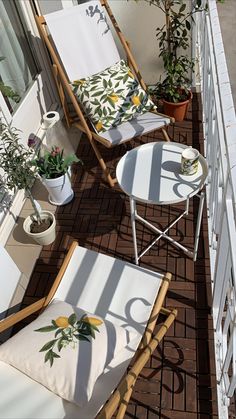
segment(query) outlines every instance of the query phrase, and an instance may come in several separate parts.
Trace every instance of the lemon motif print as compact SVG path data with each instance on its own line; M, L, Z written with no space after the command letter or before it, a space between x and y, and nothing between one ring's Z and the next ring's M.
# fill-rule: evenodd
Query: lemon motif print
M133 78L134 80L134 76L131 70L129 70L128 73L129 77Z
M72 83L77 86L82 85L86 83L86 80L84 79L78 79L80 80L76 80Z
M109 95L109 97L115 104L119 99L119 97L117 95L113 94Z
M129 121L140 114L156 109L155 105L149 97L146 91L142 88L131 69L124 60L122 60L100 72L88 77L71 83L71 86L75 95L83 108L86 117L91 120L97 133L100 135L112 128L114 128L125 122Z
M74 312L69 317L63 316L59 316L56 320L52 320L50 325L43 327L34 331L44 333L55 332L53 339L45 343L39 351L45 353L44 360L45 363L49 362L51 368L55 360L62 357L59 354L63 348L65 348L68 346L75 348L78 343L83 341L89 343L91 338L95 339L96 337L95 332L99 332L98 327L104 323L101 319L84 314L79 320Z
M103 125L101 121L99 121L95 126L95 127L98 132L101 131L102 127L103 127Z
M103 323L102 320L99 319L94 317L85 317L84 316L83 321L88 323L92 325L98 326L102 324Z
M56 325L59 327L65 328L69 326L68 317L61 317L63 316L59 317L55 320Z
M138 96L133 96L132 99L131 98L133 104L137 106L139 106L141 104L140 100Z

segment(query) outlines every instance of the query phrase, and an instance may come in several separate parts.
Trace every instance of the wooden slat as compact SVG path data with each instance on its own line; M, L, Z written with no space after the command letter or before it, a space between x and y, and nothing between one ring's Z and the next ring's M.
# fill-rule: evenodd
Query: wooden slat
M31 305L12 315L8 317L1 321L0 322L0 333L6 330L14 325L18 323L32 314L40 310L43 306L45 302L46 298L44 297L39 300Z

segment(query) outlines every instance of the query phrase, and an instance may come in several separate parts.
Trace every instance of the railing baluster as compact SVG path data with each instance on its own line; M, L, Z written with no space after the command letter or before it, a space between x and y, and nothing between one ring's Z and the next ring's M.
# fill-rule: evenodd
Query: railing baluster
M209 176L207 186L207 203L210 262L212 279L213 304L212 309L215 334L215 348L219 417L223 419L228 418L228 404L236 388L236 242L236 120L223 46L216 4L216 0L204 0L208 10L196 20L200 71L201 80L200 80L203 108L203 123L205 138L205 149L209 170Z

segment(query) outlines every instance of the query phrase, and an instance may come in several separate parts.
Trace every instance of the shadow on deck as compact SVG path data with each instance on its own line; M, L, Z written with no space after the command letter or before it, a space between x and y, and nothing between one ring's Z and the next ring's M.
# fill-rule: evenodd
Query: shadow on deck
M140 265L158 271L169 271L174 275L166 300L166 307L177 307L178 311L177 319L160 346L144 369L135 386L132 398L126 414L126 418L146 418L159 417L165 419L171 418L180 419L201 419L217 417L216 391L213 335L211 315L211 286L208 247L206 209L205 209L200 239L198 257L195 263L168 242L162 240L149 251L142 259ZM101 172L91 148L86 139L82 138L78 150L78 156L84 160L84 167L78 166L73 169L73 179L75 198L70 204L58 208L56 214L58 224L56 241L52 245L44 247L35 266L23 303L26 305L45 295L50 287L61 264L69 244L74 238L84 247L133 262L133 248L128 197L117 188L111 189L101 179ZM170 136L175 141L194 146L203 153L203 135L202 131L200 98L196 94L185 122L176 124L170 130ZM173 237L188 247L193 247L193 239L198 207L198 198L193 198L190 202L190 211L188 216L180 221L170 232ZM162 227L170 223L183 205L157 207L138 204L138 211ZM117 161L134 143L111 150L102 149L110 166L115 167ZM137 232L138 244L144 247L150 242L153 236L142 225L138 225ZM142 141L153 141L162 138L160 131L142 137Z

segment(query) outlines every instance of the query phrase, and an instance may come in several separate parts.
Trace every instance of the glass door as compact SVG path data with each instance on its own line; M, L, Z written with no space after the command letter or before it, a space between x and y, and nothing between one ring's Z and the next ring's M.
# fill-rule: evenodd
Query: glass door
M29 1L13 0L0 0L0 107L5 119L14 126L22 131L22 141L27 144L27 138L30 133L36 133L40 125L43 113L49 110L55 100L55 91L49 78L50 71L45 66L46 58L43 58L43 52L40 40L37 31Z
M42 45L34 18L33 11L29 0L0 0L0 116L14 127L21 131L20 135L23 143L27 145L28 139L30 134L37 135L41 124L43 114L51 109L56 109L58 101L54 81L52 78L47 56ZM23 194L18 194L14 200L9 214L9 196L3 195L0 190L0 243L4 244L9 230L13 227L17 213L21 208L23 200ZM19 203L19 195L22 197Z
M40 69L35 59L27 37L26 26L22 15L22 11L14 1L6 1L0 0L0 7L1 24L0 29L0 89L9 111L11 114L16 111L19 104L25 96L28 90L32 85L33 81L38 73L40 73Z

